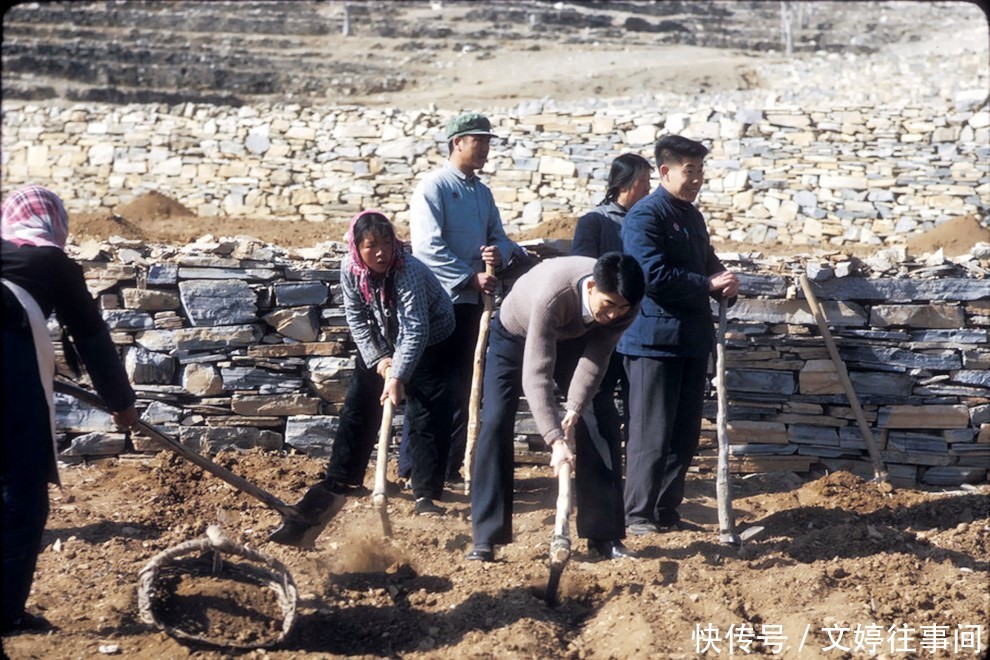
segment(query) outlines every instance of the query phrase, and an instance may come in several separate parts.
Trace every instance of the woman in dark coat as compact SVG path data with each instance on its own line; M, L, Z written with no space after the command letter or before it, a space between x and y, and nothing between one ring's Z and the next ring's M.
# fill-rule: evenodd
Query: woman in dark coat
M56 463L53 396L54 352L46 321L53 311L72 339L95 387L114 412L114 421L123 428L132 428L139 418L134 406L136 397L98 307L86 287L82 268L63 252L68 232L67 214L58 196L46 189L32 185L12 193L2 204L2 257L0 261L3 301L2 331L3 383L2 489L3 497L3 590L2 633L45 624L44 620L24 612L49 511L48 482L59 484ZM74 365L73 354L66 357Z

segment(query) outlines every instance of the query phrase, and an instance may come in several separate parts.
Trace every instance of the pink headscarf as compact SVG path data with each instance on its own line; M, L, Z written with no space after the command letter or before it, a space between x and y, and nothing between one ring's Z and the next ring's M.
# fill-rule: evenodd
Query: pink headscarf
M378 210L366 210L357 214L351 221L349 229L346 235L351 261L350 271L357 278L359 287L363 297L367 303L371 303L374 299L369 282L370 278L386 277L394 270L401 270L404 266L404 243L395 236L394 229L392 233L393 247L392 257L384 276L380 276L370 270L360 256L358 240L354 235L355 226L359 219L366 215L379 215L387 219L387 215L383 212ZM383 286L381 293L382 302L387 305L386 294Z
M40 186L29 186L16 190L2 202L2 224L0 230L3 239L18 245L44 246L64 249L68 234L68 217L61 200L56 194Z

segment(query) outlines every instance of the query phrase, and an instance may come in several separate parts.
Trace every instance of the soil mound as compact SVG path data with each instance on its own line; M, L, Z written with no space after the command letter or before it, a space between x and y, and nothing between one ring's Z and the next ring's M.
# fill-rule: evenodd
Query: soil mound
M911 239L907 243L908 252L915 255L933 252L941 248L946 256L956 256L968 253L978 242L990 243L990 228L980 223L979 218L975 214L951 219L937 226L925 233Z
M126 204L120 205L115 209L117 214L129 219L139 219L149 217L165 217L182 216L191 217L196 215L195 213L177 201L166 196L156 191L152 191Z

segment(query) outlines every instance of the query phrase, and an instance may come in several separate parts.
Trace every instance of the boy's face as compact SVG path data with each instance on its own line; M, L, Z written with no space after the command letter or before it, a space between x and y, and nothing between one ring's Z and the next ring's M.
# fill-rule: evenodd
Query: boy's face
M602 325L607 325L619 320L628 314L632 306L627 300L617 293L606 293L596 287L593 280L589 279L587 285L589 289L589 302L590 310L595 321Z
M469 166L473 170L481 170L484 166L488 157L491 140L491 136L487 135L466 135L454 139L455 149L458 159L461 164Z
M686 158L681 162L661 165L660 170L661 184L673 197L686 202L694 202L699 194L704 181L704 158Z

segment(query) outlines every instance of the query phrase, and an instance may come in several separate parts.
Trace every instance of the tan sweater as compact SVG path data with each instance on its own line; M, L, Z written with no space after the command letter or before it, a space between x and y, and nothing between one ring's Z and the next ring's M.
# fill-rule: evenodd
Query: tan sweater
M525 338L522 378L523 390L539 430L548 444L564 435L554 395L554 370L557 342L588 335L587 344L571 379L565 407L579 414L586 403L590 402L597 390L606 370L610 356L621 335L637 316L638 306L617 322L606 326L595 323L586 328L582 318L582 299L579 282L593 273L595 258L569 256L551 259L539 264L519 279L501 305L499 316L502 325L511 334Z

